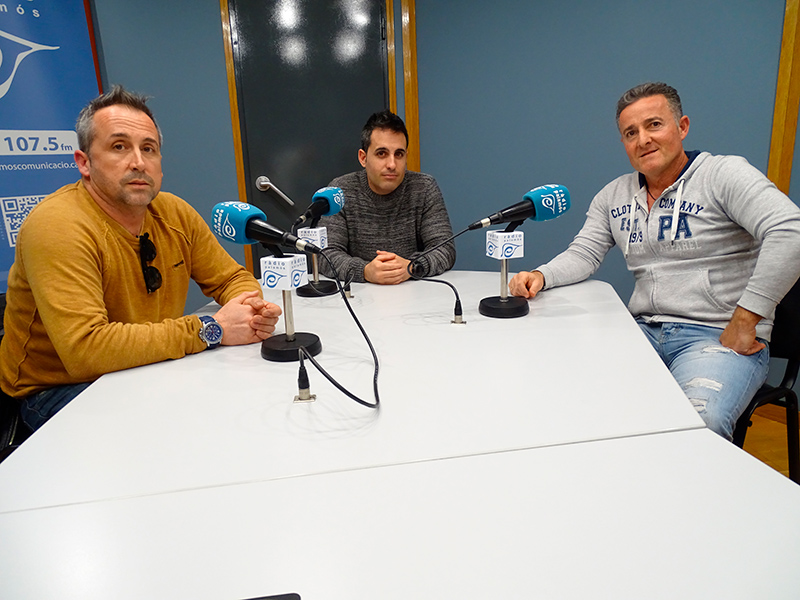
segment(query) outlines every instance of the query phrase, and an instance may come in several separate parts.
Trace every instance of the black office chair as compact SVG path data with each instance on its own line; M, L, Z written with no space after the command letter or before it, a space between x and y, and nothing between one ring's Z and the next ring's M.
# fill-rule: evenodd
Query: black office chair
M21 419L19 402L8 396L0 390L0 463L32 433ZM5 294L0 294L0 343L2 343L4 332L2 325L5 306Z
M8 396L0 390L0 463L9 455L26 439L30 436L31 432L27 425L23 422L20 413L20 406L18 401Z
M733 441L738 447L743 447L747 430L752 423L751 418L757 408L765 404L774 404L786 408L788 459L789 457L789 478L800 485L800 435L798 424L798 396L792 389L797 379L800 366L800 280L798 280L776 309L775 321L770 344L770 353L773 358L788 359L782 382L776 387L764 383L737 422L733 435Z

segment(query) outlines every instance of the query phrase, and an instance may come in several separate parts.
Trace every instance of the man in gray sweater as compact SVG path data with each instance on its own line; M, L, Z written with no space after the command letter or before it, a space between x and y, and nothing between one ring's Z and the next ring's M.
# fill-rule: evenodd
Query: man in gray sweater
M328 246L325 251L335 267L339 277L356 282L369 282L381 284L397 284L409 279L409 263L423 252L436 246L452 236L452 230L442 195L435 180L429 175L406 170L408 134L402 119L387 110L372 115L363 128L358 160L365 169L336 178L329 185L343 189L346 203L338 214L321 219L320 225L328 229ZM421 276L434 276L452 268L455 261L455 245L451 241L426 255L415 265L414 274ZM324 259L319 266L324 275L334 276Z
M508 285L513 295L532 298L541 290L582 281L594 273L612 246L619 245L636 280L629 309L708 427L729 440L740 415L766 378L769 359L768 345L776 306L800 275L800 209L744 158L683 151L683 141L689 131L689 118L683 114L679 96L673 88L663 83L646 83L627 91L617 103L617 123L627 155L636 172L615 179L597 194L590 205L585 224L566 251L536 270L517 274Z

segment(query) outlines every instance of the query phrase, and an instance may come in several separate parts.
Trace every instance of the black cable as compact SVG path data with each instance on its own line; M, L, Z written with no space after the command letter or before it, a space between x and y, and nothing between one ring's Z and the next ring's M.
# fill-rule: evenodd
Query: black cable
M316 286L314 281L309 281L307 285L316 293L316 297L321 297L329 295L331 294L321 292ZM354 276L351 272L348 279L341 285L344 287L348 287L352 283ZM319 281L315 283L320 283Z
M302 345L299 349L301 371L299 377L306 384L307 376L302 360L304 355L328 381L347 396L363 406L380 409L380 399L378 387L379 367L378 358L370 339L357 317L350 304L337 271L327 254L323 251L320 256L324 257L331 269L339 292L343 299L347 308L365 340L373 357L374 370L373 387L375 402L371 403L354 395L335 380ZM443 284L451 288L456 298L455 309L454 307L455 322L461 322L462 308L458 292L454 285L446 281L418 276L413 273L413 267L420 259L470 230L467 228L422 253L409 262L408 269L410 276L416 280L420 280ZM355 275L349 273L349 280L343 285L348 286L352 281Z
M429 249L424 251L411 260L409 264L408 269L409 274L413 277L413 269L412 265L416 264L420 259L443 246L444 245L452 241L456 238L470 230L469 228L465 228L465 229L447 239L433 247ZM414 277L417 279L423 279L420 277Z
M470 230L468 227L448 239L423 252L411 260L407 267L407 271L412 279L419 281L423 281L443 284L449 286L455 295L454 318L454 323L463 323L462 317L463 313L459 294L455 286L448 281L426 277L425 275L419 275L414 272L417 265L422 258Z
M327 380L348 397L362 405L371 408L380 409L380 400L378 387L379 363L377 355L370 339L352 308L347 297L337 272L329 257L323 252L321 255L327 260L332 272L334 273L334 279L347 308L365 340L373 357L374 369L373 386L375 402L373 403L363 400L350 392L335 380L316 360L302 345L299 349L301 362L301 368L304 369L302 360L303 354ZM305 377L301 372L299 378ZM348 283L352 280L352 276Z
M455 286L451 283L445 280L425 277L416 276L412 273L411 275L415 280L442 284L449 286L453 292L456 298L455 302L454 313L456 320L460 322L458 318L463 315L461 302L459 294Z
M298 219L292 224L290 228L290 232L294 235L298 234L297 233L297 230L300 224L300 217L298 217Z

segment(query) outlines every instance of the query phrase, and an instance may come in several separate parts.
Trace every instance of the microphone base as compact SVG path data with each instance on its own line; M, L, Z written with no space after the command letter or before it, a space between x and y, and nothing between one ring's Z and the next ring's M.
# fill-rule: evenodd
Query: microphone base
M322 348L321 342L318 336L312 333L296 332L293 340L288 340L286 334L283 334L271 337L262 342L261 352L262 358L275 362L290 362L299 360L299 348L304 346L309 355L315 356L321 352Z
M514 318L527 315L529 311L529 305L527 299L514 296L503 298L499 296L483 298L479 304L479 313L485 316L495 318Z
M303 286L296 288L297 295L301 297L322 297L332 295L338 293L338 288L336 282L328 280L320 280L316 282L310 282Z

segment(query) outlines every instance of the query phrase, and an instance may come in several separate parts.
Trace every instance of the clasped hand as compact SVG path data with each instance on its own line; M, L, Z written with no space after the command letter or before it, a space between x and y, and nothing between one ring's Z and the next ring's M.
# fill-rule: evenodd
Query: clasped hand
M214 316L223 329L222 345L240 345L258 342L268 338L274 331L279 317L282 311L278 305L263 300L258 291L251 291L242 293L225 304Z
M376 252L377 256L364 267L364 277L366 281L379 284L397 284L409 279L410 275L408 271L408 267L410 261L394 253L378 250Z

